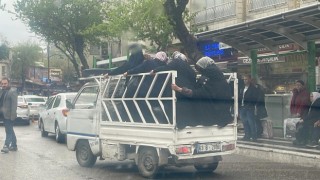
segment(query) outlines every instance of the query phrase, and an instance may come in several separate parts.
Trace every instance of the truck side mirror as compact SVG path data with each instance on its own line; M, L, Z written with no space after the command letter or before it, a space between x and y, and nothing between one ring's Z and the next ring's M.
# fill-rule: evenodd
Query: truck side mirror
M71 101L67 99L66 102L66 107L69 109L74 109L74 105L70 102Z

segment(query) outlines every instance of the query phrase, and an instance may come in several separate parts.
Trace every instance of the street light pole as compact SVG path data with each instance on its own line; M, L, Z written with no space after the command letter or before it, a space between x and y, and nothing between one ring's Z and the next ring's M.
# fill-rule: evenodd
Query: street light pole
M49 50L50 46L49 48L49 43L48 41L47 48L47 55L48 69L48 76L47 80L49 83L50 75L50 53L49 55L50 49Z
M48 41L47 48L47 56L48 66L48 70L47 83L49 83L50 77L50 53L49 55L50 49L49 50L50 46L49 48L49 43ZM49 91L49 84L47 84L47 93L48 99L50 94Z

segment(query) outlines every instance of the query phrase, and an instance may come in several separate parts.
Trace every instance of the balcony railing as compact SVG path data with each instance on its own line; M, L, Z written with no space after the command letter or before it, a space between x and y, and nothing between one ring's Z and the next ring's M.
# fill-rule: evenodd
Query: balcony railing
M208 8L204 10L196 12L196 15L194 21L195 24L207 23L207 22L229 17L234 16L236 15L235 8L235 1L232 2L224 3L223 4Z
M266 9L274 6L286 4L287 2L287 0L250 0L246 1L248 2L248 11L257 11L262 9Z

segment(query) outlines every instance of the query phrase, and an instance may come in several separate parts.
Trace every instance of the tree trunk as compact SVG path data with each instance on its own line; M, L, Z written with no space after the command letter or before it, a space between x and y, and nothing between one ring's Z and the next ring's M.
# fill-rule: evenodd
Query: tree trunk
M182 15L185 10L187 4L188 4L189 0L176 0L177 4L172 0L166 0L164 4L164 6L165 12L168 17L170 23L173 27L174 28L174 32L177 36L178 38L181 42L186 52L186 55L191 59L193 63L196 63L199 58L203 57L202 53L198 50L196 38L191 34L190 33L183 20L183 19Z
M83 52L84 48L84 41L83 37L79 36L76 36L75 39L75 50L81 62L82 66L80 70L81 71L85 69L89 69L89 66Z
M71 48L69 48L65 46L61 46L57 43L59 42L55 42L55 46L70 60L77 74L77 77L80 77L81 75L79 70L79 66L76 60L75 53L73 49ZM61 47L65 47L65 49L63 48Z

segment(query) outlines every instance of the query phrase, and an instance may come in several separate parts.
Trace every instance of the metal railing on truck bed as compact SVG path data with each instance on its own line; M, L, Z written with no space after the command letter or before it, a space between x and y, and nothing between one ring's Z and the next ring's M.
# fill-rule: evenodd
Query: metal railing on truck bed
M102 106L104 110L101 121L112 122L129 123L133 124L138 123L139 125L144 124L152 124L172 126L176 124L175 100L176 100L175 92L171 90L171 84L175 82L176 72L162 72L152 75L145 73L131 76L126 78L122 76L116 76L110 77L103 88L102 95Z
M176 95L175 91L171 90L171 84L175 83L175 79L177 76L176 71L168 71L166 72L160 72L154 75L147 73L138 74L125 77L121 75L117 76L110 76L106 81L102 76L86 78L87 79L92 79L94 78L100 87L101 113L101 123L116 123L136 125L157 125L167 127L175 127L178 120L179 121L183 121L183 119L177 119L176 100ZM238 95L237 97L238 89L238 82L236 73L225 73L225 77L233 90L234 98L233 106L230 110L235 118L238 114Z

